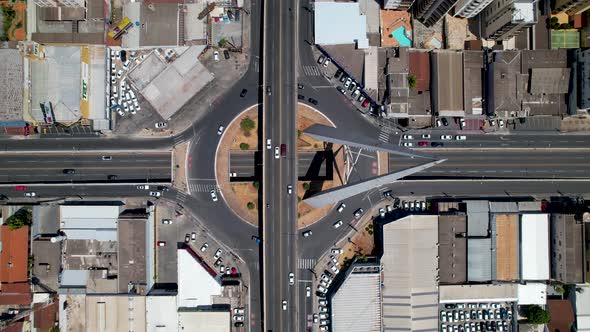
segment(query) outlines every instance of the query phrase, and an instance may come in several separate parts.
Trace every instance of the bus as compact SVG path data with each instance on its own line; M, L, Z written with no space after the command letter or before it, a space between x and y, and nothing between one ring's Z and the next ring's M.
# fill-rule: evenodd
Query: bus
M117 39L130 28L134 25L133 24L129 18L125 17L124 19L120 21L118 25L113 28L108 32L108 36L114 39L115 40Z

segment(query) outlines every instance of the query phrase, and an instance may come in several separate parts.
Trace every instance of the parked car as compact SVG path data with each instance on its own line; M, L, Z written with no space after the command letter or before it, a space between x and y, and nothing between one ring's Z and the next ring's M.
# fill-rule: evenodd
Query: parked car
M192 232L191 235L191 241L194 242L196 241L196 232Z
M163 128L167 127L167 123L165 122L159 122L155 124L155 128Z
M331 253L334 254L342 254L343 252L344 251L340 248L333 248L332 250L331 248Z
M25 197L36 197L36 192L26 192L25 195Z
M342 220L339 220L333 224L333 227L337 229L338 228L341 226L342 226L343 222Z
M157 241L157 245L158 247L162 247L166 246L166 241Z
M331 60L330 58L326 58L324 62L323 61L323 66L326 67L328 67L329 63L330 65Z
M317 61L318 64L323 64L325 59L325 56L324 55L320 55Z
M217 134L220 135L222 134L225 128L223 125L220 125L218 128Z
M312 231L311 230L307 230L307 231L302 232L303 237L308 237L312 235Z
M364 212L365 211L361 208L357 209L354 213L354 215L356 218L360 218Z
M214 259L216 259L220 258L223 252L222 249L218 248L219 249L215 252L214 257Z
M230 54L228 50L225 50L223 51L224 57L226 60L230 59Z
M452 135L441 135L440 138L442 140L451 140L453 138Z
M218 51L214 51L213 56L215 61L219 61L219 53Z
M337 209L337 212L341 213L346 206L344 203L341 203Z
M205 243L201 246L200 251L202 252L206 252L206 250L207 250L209 246L208 243Z
M161 193L156 191L157 192L151 191L149 192L149 196L154 197L160 197L161 195Z
M316 99L310 98L307 100L314 105L318 105L318 101Z
M162 224L168 225L172 224L172 220L170 219L162 219Z

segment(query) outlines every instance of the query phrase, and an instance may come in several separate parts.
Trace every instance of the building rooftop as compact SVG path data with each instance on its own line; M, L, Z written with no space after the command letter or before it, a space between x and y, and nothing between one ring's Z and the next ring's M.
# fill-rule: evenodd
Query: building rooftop
M381 274L379 265L353 265L351 268L344 281L337 290L330 302L331 305L332 327L333 332L345 331L352 332L369 332L373 331L377 332L381 331L382 324L381 319Z
M355 43L358 48L368 48L366 15L361 14L358 3L328 2L316 2L314 8L314 21L315 43L321 45L348 44ZM338 20L333 18L338 16Z
M502 281L511 281L519 279L518 245L519 233L519 216L515 214L495 214L496 238L496 265L495 270L496 272L495 279Z
M577 286L582 288L582 292L577 292L575 298L575 310L577 330L579 332L590 332L590 286L582 284Z
M178 262L178 308L186 308L209 307L213 304L212 297L221 294L221 286L218 282L200 263L193 255L195 254L188 251L193 249L182 248L177 250Z
M58 285L58 277L61 266L61 243L53 243L47 239L37 239L32 242L34 264L32 274L34 277L38 278L38 284L34 286L36 291L47 291L47 288L52 291L57 291Z
M23 120L23 101L24 87L23 83L24 79L23 58L16 49L0 49L0 74L0 86L3 86L0 90L0 121Z
M528 282L525 284L517 284L518 296L518 303L521 305L545 305L547 298L547 285L543 283L537 282Z
M1 230L1 243L0 266L0 282L3 283L26 282L28 279L28 262L29 226L24 226L15 230L10 230L9 226L5 225L2 225Z
M436 330L438 325L438 301L437 278L438 261L437 257L438 221L438 216L409 216L383 226L383 254L381 261L383 268L383 325L385 329L391 328L417 330Z
M30 289L30 284L27 282L19 282L15 283L3 283L0 287L0 305L29 305L32 301L32 295Z
M573 310L572 305L569 299L551 299L547 301L547 309L551 316L551 321L547 324L548 330L550 332L570 331L572 326L575 322L575 318Z
M36 303L34 306L34 327L43 331L48 331L55 326L58 321L58 308L59 304L57 300L51 304L47 305L43 303Z
M180 331L196 331L219 332L231 332L231 313L228 311L208 311L178 310L178 324Z
M409 69L410 75L414 75L416 78L416 87L412 90L419 91L426 91L430 90L430 57L429 53L425 52L413 51L409 51Z
M140 26L134 25L122 38L122 47L127 48L152 47L163 47L178 46L180 39L180 31L179 27L180 23L179 17L184 14L180 9L179 3L149 3L131 2L124 5L124 13L133 22L140 22Z
M475 236L484 237L490 235L489 218L489 201L466 201L467 211L467 225L468 223L467 232L468 237Z
M507 283L502 284L481 284L459 285L443 285L439 286L440 296L440 303L473 302L487 302L510 301L515 301L518 299L517 284Z
M520 244L521 278L524 280L549 280L549 223L547 214L523 214L521 218L521 240Z
M464 69L463 67L464 75L464 105L466 114L480 115L484 114L483 111L483 72L484 64L482 51L463 51Z
M584 263L583 252L584 248L583 241L583 223L575 221L575 215L556 214L552 214L551 219L551 249L552 253L551 258L551 278L566 283L584 283Z
M431 92L433 100L433 108L442 116L460 116L464 115L463 96L463 56L461 52L435 50L431 54L433 81L433 88Z
M69 240L86 240L109 241L117 241L117 220L119 213L120 207L115 205L96 206L92 205L62 205L60 208L60 219L61 229L66 235Z
M484 282L492 280L492 274L493 256L493 251L491 238L469 238L467 241L467 277L470 282Z
M438 227L439 247L439 265L440 269L439 274L441 284L459 284L467 281L467 238L461 234L467 232L466 215L440 215Z
M147 275L146 272L146 248L147 224L145 219L120 219L118 223L118 243L119 255L118 259L119 265L118 269L119 293L128 293L133 285L141 285L141 289L145 289Z
M86 331L146 331L146 297L127 294L113 295L104 295L86 295L85 300L85 311Z
M177 330L179 325L179 319L177 311L177 301L176 296L163 296L160 295L156 296L146 296L146 310L145 314L146 318L146 331L169 330Z

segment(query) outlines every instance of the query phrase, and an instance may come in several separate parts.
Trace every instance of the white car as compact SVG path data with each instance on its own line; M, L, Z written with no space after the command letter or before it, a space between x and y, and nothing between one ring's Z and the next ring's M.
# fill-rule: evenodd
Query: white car
M111 77L111 85L115 85L116 83L116 73L113 73Z
M334 254L342 254L343 252L344 251L340 248L333 248L332 250L331 248L331 253Z
M381 218L385 217L385 210L383 208L379 208L379 213L380 217L383 217Z
M288 301L284 300L282 302L282 310L285 311L287 310L287 302Z
M409 205L407 201L403 201L402 203L402 207L403 205L404 210L408 210L409 209Z
M219 61L219 53L218 51L214 51L213 56L214 54L214 59L215 61Z
M155 192L151 191L150 193L149 191L149 196L154 197L160 197L161 195L161 193L159 192Z
M140 108L137 98L134 98L133 100L133 104L136 108L138 111Z
M423 211L427 210L426 209L426 203L425 201L421 201L420 204L422 212Z
M453 138L452 135L441 135L440 138L442 140L451 140Z
M333 224L333 227L336 229L340 227L341 225L342 227L343 221L341 220L339 220Z
M127 100L131 100L131 96L130 96L129 92L126 92L125 95L125 99ZM125 81L123 81L121 85L121 91L125 90Z
M409 207L410 211L414 211L415 205L416 204L412 201L410 202L409 203Z
M117 73L117 78L120 79L121 78L123 74L123 70L119 70Z
M503 119L499 119L498 122L499 127L502 128L504 127L504 123Z
M324 67L328 67L328 66L331 61L331 60L330 58L326 58L326 59L323 64Z
M125 112L121 109L119 107L117 111L119 115L123 117L125 114Z
M223 252L222 249L219 248L216 252L214 256L214 259L216 259L220 258Z
M306 297L310 297L311 295L311 289L308 285L306 288Z
M132 114L136 114L136 111L134 106L133 105L129 105L129 112Z
M225 128L223 125L220 125L218 128L217 134L220 135L222 134Z
M334 265L332 267L331 265L331 270L336 274L338 274L340 270Z
M320 285L318 285L317 290L321 293L326 293L327 289L326 291L326 288L325 288Z
M403 145L405 147L412 147L413 145L413 143L411 142L404 142Z
M289 283L290 285L294 285L294 273L292 272L290 272L288 276L289 278Z
M162 221L162 225L163 224L169 225L172 224L172 220L170 219L163 219Z
M191 241L194 242L196 241L196 232L192 232L191 235Z
M129 66L131 62L128 58L123 64L124 69L128 69Z
M431 135L429 134L422 134L422 139L430 139L431 137Z
M292 189L293 189L292 185L288 185L287 187L288 195L291 195L292 193Z
M271 139L267 139L266 142L266 147L268 150L272 149Z
M466 125L465 120L464 118L460 118L460 128L463 129Z
M244 316L242 315L234 315L234 321L240 322L244 321Z
M320 331L328 331L328 326L324 325L319 327Z
M278 146L275 146L275 152L274 156L275 154L275 159L279 159L280 155L279 148Z
M167 124L166 122L160 122L155 124L155 128L164 128L168 125Z
M130 94L133 99L136 99L136 96L134 92L132 91L134 90L130 90L129 92Z
M245 309L243 308L234 308L234 314L239 315L244 315L245 313Z
M467 137L464 135L457 135L456 137L455 135L455 140L460 141L466 140Z
M126 100L124 103L123 101L123 108L125 112L129 112L128 102L127 104Z
M138 184L137 189L148 190L150 189L150 186L148 185L139 185Z
M308 237L312 235L312 231L310 230L306 231L305 231L302 233L303 237Z
M328 308L324 306L318 306L318 311L321 312L326 313L328 312Z
M437 118L436 123L436 127L441 127L442 125L442 124L441 120L438 120Z
M204 243L201 247L200 250L201 252L205 252L208 248L209 247L208 243Z
M348 88L352 82L352 79L349 77L348 77L345 82L344 85L345 88Z
M341 203L337 210L337 212L341 213L346 206L343 202L342 205Z
M403 139L406 140L412 140L413 138L413 136L411 135L403 135Z
M218 197L217 196L215 190L211 190L210 193L210 195L213 201L216 202L218 201Z
M36 197L36 192L26 192L25 195L27 197Z

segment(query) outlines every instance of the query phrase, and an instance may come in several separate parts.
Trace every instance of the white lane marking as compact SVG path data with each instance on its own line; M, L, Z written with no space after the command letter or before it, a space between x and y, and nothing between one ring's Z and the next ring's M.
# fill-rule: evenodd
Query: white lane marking
M313 259L302 258L298 259L298 269L310 269L314 267L316 263L316 259Z

